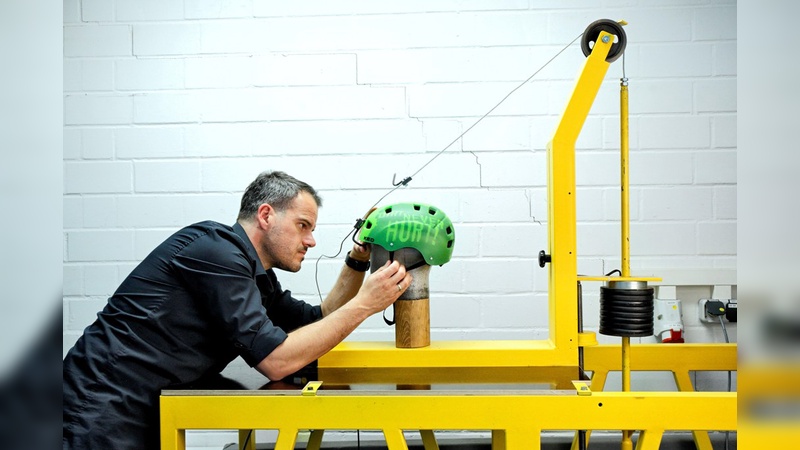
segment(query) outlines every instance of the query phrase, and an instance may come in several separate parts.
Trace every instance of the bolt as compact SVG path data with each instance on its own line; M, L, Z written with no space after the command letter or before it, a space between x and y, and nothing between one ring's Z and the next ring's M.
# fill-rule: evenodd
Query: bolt
M610 37L611 36L607 35L603 37L602 40L603 43L608 43L610 39Z

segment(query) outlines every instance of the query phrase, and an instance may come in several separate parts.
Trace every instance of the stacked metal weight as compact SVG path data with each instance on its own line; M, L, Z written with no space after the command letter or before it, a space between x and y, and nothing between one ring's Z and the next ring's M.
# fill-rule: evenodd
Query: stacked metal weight
M601 287L600 304L600 323L599 332L604 335L624 337L641 337L652 336L654 332L653 314L654 302L654 288L647 286L647 282L641 281L609 281L606 286Z

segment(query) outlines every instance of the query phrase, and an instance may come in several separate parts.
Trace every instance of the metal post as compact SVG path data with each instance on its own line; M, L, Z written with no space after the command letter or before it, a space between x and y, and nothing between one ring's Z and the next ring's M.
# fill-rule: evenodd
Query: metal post
M622 77L620 85L620 129L621 155L620 160L621 170L621 277L630 277L629 200L629 186L628 163L629 152L628 127L628 78ZM630 358L630 337L624 336L622 340L622 389L624 393L630 391L630 379L631 375ZM623 430L621 450L632 450L632 431Z

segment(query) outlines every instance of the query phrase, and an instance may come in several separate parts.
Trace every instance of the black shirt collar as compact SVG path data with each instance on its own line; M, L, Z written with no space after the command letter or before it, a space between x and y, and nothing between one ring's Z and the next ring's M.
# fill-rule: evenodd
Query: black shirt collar
M256 265L255 272L256 276L266 275L266 271L263 266L261 261L249 237L246 233L242 226L238 222L233 225L233 230L242 240L245 244L248 256L254 260Z

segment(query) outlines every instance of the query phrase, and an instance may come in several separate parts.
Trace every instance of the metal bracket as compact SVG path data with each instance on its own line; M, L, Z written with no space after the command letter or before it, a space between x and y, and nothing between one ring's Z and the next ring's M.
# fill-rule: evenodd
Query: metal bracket
M578 345L581 347L591 346L598 345L598 343L595 332L590 331L588 332L578 332Z
M572 381L572 383L576 389L578 396L591 396L592 394L588 381Z
M315 396L317 392L322 384L322 381L310 381L304 387L301 392L303 396Z

